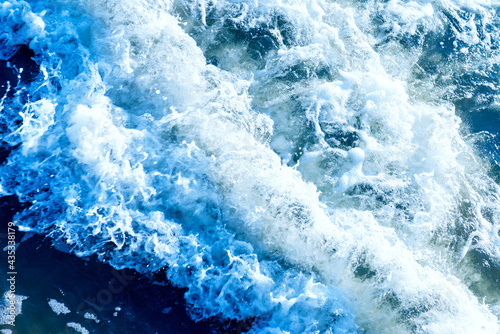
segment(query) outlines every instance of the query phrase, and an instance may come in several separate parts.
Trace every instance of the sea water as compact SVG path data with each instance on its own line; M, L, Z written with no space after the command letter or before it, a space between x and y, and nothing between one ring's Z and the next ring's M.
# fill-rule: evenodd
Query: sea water
M499 333L500 306L500 90L500 2L493 0L338 1L316 0L133 0L8 0L0 4L0 58L14 74L2 90L1 109L2 148L6 157L0 167L0 194L15 195L27 207L14 217L21 231L46 235L55 246L79 257L94 256L117 269L131 269L143 274L164 272L169 283L185 290L186 309L194 321L212 319L249 321L254 333ZM21 48L31 51L34 64L29 71L11 60Z

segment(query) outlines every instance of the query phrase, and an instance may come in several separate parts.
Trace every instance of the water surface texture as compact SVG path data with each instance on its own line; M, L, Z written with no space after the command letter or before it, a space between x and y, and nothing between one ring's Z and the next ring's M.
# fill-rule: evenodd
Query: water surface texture
M145 275L164 273L163 281L185 290L185 307L192 320L244 321L253 333L454 333L499 333L500 307L500 3L496 0L335 1L319 0L39 0L27 1L10 0L0 3L1 131L0 195L15 195L25 208L14 216L21 231L41 234L61 250L82 258L92 256L119 270L130 270Z

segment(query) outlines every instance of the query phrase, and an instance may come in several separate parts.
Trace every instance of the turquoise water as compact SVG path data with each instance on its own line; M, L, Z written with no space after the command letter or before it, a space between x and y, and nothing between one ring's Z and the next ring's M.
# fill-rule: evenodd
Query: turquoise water
M499 270L500 266L500 126L499 91L500 2L479 0L403 1L245 1L11 0L0 5L0 132L0 195L14 217L4 214L3 223L13 220L28 239L17 248L17 327L1 327L24 332L166 333L247 331L262 333L499 333L500 308ZM130 280L121 281L119 273L130 273Z

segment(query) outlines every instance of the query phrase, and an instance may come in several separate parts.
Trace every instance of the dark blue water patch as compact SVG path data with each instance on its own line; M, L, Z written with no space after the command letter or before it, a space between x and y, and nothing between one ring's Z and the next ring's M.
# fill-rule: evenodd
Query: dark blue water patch
M500 108L488 107L490 108L483 108L476 110L472 111L467 114L462 113L462 116L469 126L472 132L477 132L486 131L492 134L496 135L500 134Z
M0 97L5 96L6 92L8 97L13 97L13 96L17 90L15 88L21 85L25 85L33 81L40 72L39 67L36 62L34 52L27 45L21 45L13 56L6 60L0 59ZM7 91L9 85L11 89L7 92Z
M279 48L278 43L275 37L269 34L256 34L256 36L251 38L248 44L248 53L253 59L258 60L263 60L266 56L271 50L276 50Z
M490 163L490 176L498 183L500 183L500 110L495 110L488 109L476 112L475 112L463 117L475 133L479 133L480 139L476 144L479 151L487 158Z
M278 38L271 32L272 28L265 24L261 26L250 28L242 24L230 20L226 20L222 28L218 33L215 40L217 47L229 44L238 44L245 48L249 56L256 61L262 61L270 52L279 48ZM206 53L210 58L210 51Z
M469 287L473 292L487 303L498 303L499 301L496 293L491 293L491 291L499 291L500 287L500 263L491 256L482 250L477 248L475 248L467 253L466 261L480 273L481 280L472 282Z
M173 333L240 333L249 329L249 323L214 319L197 322L192 321L186 311L186 303L183 296L186 290L172 286L165 277L164 271L144 275L129 269L117 270L93 257L83 259L53 248L51 239L41 235L35 235L19 244L16 253L16 294L29 297L22 303L22 314L16 318L15 327L1 324L0 329L12 329L14 334L31 333L55 334L77 333L66 325L69 321L83 325L90 333ZM1 227L0 240L1 248L7 246L7 226L16 211L23 209L23 204L19 203L14 196L0 197L0 209ZM64 304L72 312L58 315L52 311L48 303L49 299L54 299ZM0 295L7 291L6 269L0 272ZM5 268L7 264L7 253L2 251L0 268ZM21 241L26 234L16 231L16 242ZM100 322L85 318L86 313L95 315Z
M277 76L276 79L281 80L290 84L302 81L306 81L314 79L318 79L328 81L333 81L338 77L338 73L336 69L329 65L325 63L313 64L308 64L304 62L297 62L299 63L286 67L288 68L283 69L283 74Z
M494 105L494 97L498 92L492 91L490 86L484 87L478 84L475 90L475 94L470 98L459 99L455 101L455 106L457 113L464 122L466 131L476 135L478 139L475 143L477 150L489 160L490 164L490 176L498 183L500 183L500 107Z
M300 43L300 39L295 25L282 13L278 11L271 11L264 21L255 20L254 14L246 12L246 7L237 4L233 4L222 10L207 6L204 17L205 24L196 9L192 10L185 7L179 8L179 14L191 23L187 31L196 41L198 45L203 51L208 63L226 70L231 70L224 67L225 63L220 51L227 47L239 46L249 56L247 60L259 69L264 68L268 56L274 54L281 47L291 47ZM194 18L193 23L189 17ZM207 30L211 33L206 34Z

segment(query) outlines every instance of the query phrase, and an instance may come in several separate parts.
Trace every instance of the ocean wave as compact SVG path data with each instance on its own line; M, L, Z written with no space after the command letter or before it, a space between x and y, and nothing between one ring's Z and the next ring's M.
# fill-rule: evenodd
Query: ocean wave
M0 103L3 143L10 154L0 166L0 192L5 195L14 194L31 205L16 216L20 229L45 234L80 257L95 254L117 268L133 268L145 274L162 270L173 284L187 289L185 296L192 318L252 319L252 331L266 333L498 333L499 296L495 275L500 257L499 185L495 182L495 161L480 154L479 130L462 125L467 113L481 107L497 113L498 5L492 2L428 1L228 1L14 1L5 1L0 8L0 59L15 73ZM20 49L32 52L37 69L23 70L13 58Z

